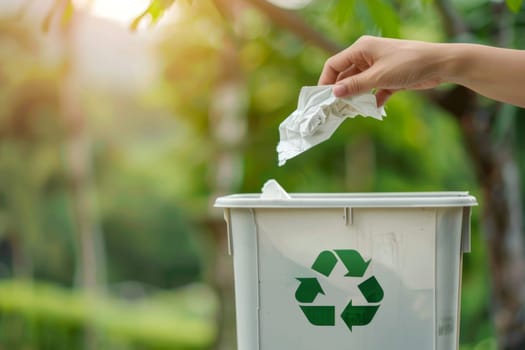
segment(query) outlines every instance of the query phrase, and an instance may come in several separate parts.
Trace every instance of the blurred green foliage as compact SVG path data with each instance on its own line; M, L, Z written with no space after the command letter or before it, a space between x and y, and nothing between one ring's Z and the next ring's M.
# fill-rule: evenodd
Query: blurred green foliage
M50 284L16 281L0 282L0 349L36 348L41 349L71 349L82 348L83 340L82 334L87 326L99 334L97 349L171 349L192 350L208 348L214 338L215 329L212 319L215 306L215 299L209 288L201 285L189 285L183 289L173 292L166 291L156 293L147 298L137 301L116 299L108 297L95 297L61 288Z

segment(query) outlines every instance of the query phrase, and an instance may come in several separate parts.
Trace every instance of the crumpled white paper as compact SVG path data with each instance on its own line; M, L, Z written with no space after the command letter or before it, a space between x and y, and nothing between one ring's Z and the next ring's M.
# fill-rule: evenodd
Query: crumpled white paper
M345 98L338 98L333 95L333 85L326 85L322 86L306 86L301 89L298 101L298 108L279 125L280 141L277 147L279 166L284 165L287 160L294 157L329 138L346 118L353 118L358 115L382 120L386 114L383 107L377 107L375 95L371 93Z
M277 181L273 179L269 179L271 180L266 181L262 188L260 199L291 199L290 195L289 195Z

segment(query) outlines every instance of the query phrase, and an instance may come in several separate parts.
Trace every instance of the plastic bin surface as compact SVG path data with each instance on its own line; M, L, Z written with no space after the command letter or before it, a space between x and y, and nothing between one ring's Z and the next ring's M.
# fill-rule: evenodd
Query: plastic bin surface
M215 205L224 208L234 260L238 349L243 350L393 349L446 350L457 349L459 330L459 306L462 252L469 250L470 234L470 207L476 204L475 198L464 192L438 192L433 193L335 194L293 194L290 200L262 200L256 195L236 195L218 198Z

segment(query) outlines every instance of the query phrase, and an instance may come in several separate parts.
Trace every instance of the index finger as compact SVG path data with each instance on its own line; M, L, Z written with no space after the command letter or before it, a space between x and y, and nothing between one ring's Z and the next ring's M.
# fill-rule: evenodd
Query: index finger
M352 48L350 47L342 51L329 58L325 63L321 74L319 80L318 84L321 85L334 84L337 80L339 74L351 67L353 63L350 58L349 50Z

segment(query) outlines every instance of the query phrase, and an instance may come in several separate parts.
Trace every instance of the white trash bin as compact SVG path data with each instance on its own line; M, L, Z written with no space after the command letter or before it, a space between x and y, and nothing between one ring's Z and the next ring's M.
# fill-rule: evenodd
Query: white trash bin
M470 251L470 207L477 205L475 198L466 192L437 192L430 193L303 194L291 194L291 199L263 199L257 194L232 195L218 198L214 206L224 208L230 246L234 261L238 350L326 350L330 349L383 350L458 350L462 253Z

